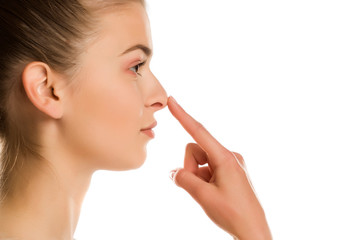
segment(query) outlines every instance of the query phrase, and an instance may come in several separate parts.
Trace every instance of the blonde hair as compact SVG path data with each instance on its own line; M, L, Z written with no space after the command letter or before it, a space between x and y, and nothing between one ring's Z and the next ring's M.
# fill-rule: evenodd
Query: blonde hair
M85 49L87 39L94 35L96 23L96 16L103 10L122 6L133 2L140 3L145 7L145 0L23 0L0 0L0 131L1 149L0 172L0 201L6 197L12 186L12 180L16 178L17 171L25 164L19 160L19 156L34 156L41 160L37 143L36 129L31 128L31 119L26 119L26 126L22 123L27 115L22 112L22 105L29 103L22 85L21 77L23 70L27 64L33 61L40 61L46 63L52 69L70 78L76 71L79 54Z

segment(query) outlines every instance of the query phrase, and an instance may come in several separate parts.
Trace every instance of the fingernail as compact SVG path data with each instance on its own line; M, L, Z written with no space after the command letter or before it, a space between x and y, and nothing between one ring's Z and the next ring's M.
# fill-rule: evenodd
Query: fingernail
M173 181L175 182L175 176L179 169L175 169L171 171L170 170L169 178Z
M178 105L179 105L173 96L170 96L171 100Z
M173 181L175 173L175 172L173 169L171 172L170 170L169 177L173 182L174 180Z

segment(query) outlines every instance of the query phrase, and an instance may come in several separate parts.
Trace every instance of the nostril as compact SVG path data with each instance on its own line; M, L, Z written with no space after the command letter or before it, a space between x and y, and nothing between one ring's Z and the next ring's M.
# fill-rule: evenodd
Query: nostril
M162 103L158 102L154 103L150 106L161 109L161 107L162 109L164 105Z

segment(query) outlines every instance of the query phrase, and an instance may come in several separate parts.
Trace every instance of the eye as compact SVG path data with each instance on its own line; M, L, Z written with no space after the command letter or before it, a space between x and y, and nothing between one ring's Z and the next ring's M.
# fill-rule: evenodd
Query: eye
M144 65L145 63L146 62L142 62L130 68L130 70L137 74L137 75L142 76L139 72L140 67Z

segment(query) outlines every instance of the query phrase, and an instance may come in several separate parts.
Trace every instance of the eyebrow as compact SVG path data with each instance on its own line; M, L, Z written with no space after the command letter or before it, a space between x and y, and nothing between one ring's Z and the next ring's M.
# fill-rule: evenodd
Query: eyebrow
M147 57L151 55L152 54L152 50L148 47L144 45L140 44L136 44L138 45L133 46L126 50L118 56L121 56L133 51L139 49L143 51Z

